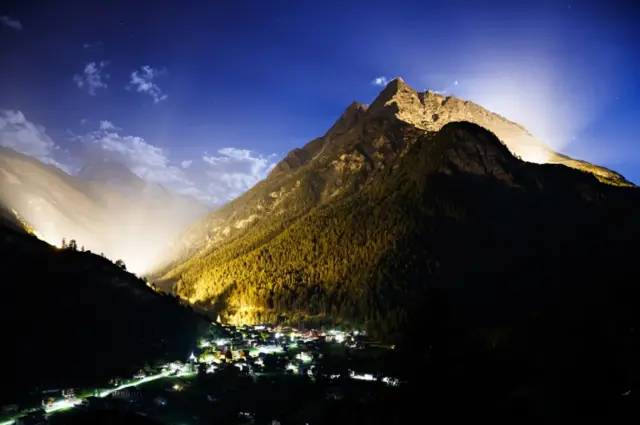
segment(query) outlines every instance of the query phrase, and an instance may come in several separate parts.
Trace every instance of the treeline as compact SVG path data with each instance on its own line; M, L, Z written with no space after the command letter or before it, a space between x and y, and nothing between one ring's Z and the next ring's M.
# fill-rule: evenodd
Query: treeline
M84 245L79 248L76 240L72 239L67 242L66 238L62 238L60 247L67 250L74 251L78 251L90 253L92 252L89 250L85 250ZM126 265L122 259L119 259L114 262L114 264L125 271L127 270ZM100 253L100 257L106 258L105 253Z

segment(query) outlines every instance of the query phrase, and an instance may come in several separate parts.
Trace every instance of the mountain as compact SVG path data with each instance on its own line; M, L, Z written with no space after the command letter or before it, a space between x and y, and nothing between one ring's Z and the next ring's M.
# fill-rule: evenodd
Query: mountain
M599 250L611 243L588 235L586 229L604 238L605 230L627 242L637 227L631 220L638 204L638 189L615 172L553 153L519 126L473 104L431 93L417 93L400 79L391 82L369 107L353 102L325 135L288 154L266 179L247 192L193 225L179 243L174 254L177 260L159 273L158 285L220 314L231 322L260 321L284 315L348 320L367 324L381 336L393 339L406 322L411 305L421 299L426 287L442 285L453 288L460 282L477 279L463 273L472 270L505 292L527 303L535 298L514 293L507 281L525 279L533 286L518 286L524 295L537 286L542 269L551 276L562 275L572 261L592 261L606 269L614 266L600 259L612 256ZM543 165L523 161L513 154L524 155L534 149L545 152L553 163ZM522 276L532 258L537 266L530 276ZM503 142L480 124L510 137ZM560 244L548 246L551 240L563 241L572 251ZM446 121L464 118L476 124ZM554 254L568 262L560 265ZM558 284L559 291L571 285Z
M12 356L11 367L3 368L0 379L7 384L0 391L0 398L4 403L17 400L36 388L70 388L101 386L113 377L130 375L146 364L187 358L201 332L206 332L209 322L171 296L158 294L144 282L101 256L87 252L57 249L11 224L10 219L0 219L0 268L3 273L0 302L0 337Z
M640 271L636 266L640 236L640 190L612 171L571 159L555 165L526 162L512 154L523 147L519 140L502 141L491 131L473 122L449 122L431 131L416 125L405 102L419 102L420 96L403 96L409 89L398 81L392 82L369 107L354 102L325 135L290 153L263 182L192 226L176 249L176 260L161 272L157 284L228 322L274 322L311 325L340 324L365 328L371 337L395 345L392 374L408 381L394 409L408 414L405 423L415 419L416 406L428 418L526 418L542 424L562 416L568 419L637 415L640 374L636 359L640 356ZM486 122L506 122L501 118L490 115Z
M88 164L74 177L53 166L45 164L7 148L0 148L0 203L37 231L38 236L54 245L59 245L63 238L77 240L78 244L97 252L104 252L109 258L123 258L131 270L142 273L160 261L169 244L194 220L206 214L208 208L196 200L187 196L170 192L160 185L144 181L123 165L112 161Z
M474 104L451 96L447 97L429 91L420 93L414 90L399 78L390 82L369 107L354 101L327 133L292 151L277 165L268 177L246 193L195 223L174 246L171 263L155 272L159 276L197 253L204 253L245 233L252 225L262 226L273 217L286 221L302 215L310 208L350 194L359 188L360 180L345 181L354 176L356 167L366 181L368 170L391 166L405 144L403 140L390 138L387 127L402 123L427 132L437 131L449 122L468 121L479 125L496 134L513 154L530 162L560 164L590 173L606 184L633 187L623 176L610 170L553 152L543 143L535 138L520 125L509 121ZM308 183L306 187L299 185L304 181Z

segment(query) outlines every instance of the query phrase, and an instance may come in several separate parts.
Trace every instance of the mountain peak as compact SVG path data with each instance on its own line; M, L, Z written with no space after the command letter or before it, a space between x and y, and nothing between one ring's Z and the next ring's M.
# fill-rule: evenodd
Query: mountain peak
M399 109L401 105L407 102L412 103L420 103L420 99L417 91L408 85L401 77L398 77L389 82L386 86L380 93L371 105L369 110L376 113L381 111L394 102L398 104L397 109Z
M89 163L78 172L77 177L89 181L95 181L119 183L141 183L142 179L134 173L123 163L105 158L105 159L92 162Z

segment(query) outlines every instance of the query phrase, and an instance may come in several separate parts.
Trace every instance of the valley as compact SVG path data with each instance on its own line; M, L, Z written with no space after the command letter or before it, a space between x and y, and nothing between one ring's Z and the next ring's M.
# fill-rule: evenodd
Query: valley
M210 212L201 203L144 181L121 164L107 161L89 165L74 176L4 147L1 153L0 265L5 274L0 319L5 325L0 336L15 352L14 368L2 371L2 380L15 383L0 394L7 405L27 405L16 422L41 419L40 403L52 424L107 412L167 423L273 423L351 423L365 417L371 423L411 421L415 406L428 405L429 417L456 419L522 416L544 418L629 414L640 389L635 359L640 352L636 253L635 243L640 236L640 190L616 172L554 153L520 126L467 101L414 90L398 78L388 83L371 105L352 103L324 135L289 153L266 178L235 199ZM49 388L78 389L78 398L31 402L26 399Z

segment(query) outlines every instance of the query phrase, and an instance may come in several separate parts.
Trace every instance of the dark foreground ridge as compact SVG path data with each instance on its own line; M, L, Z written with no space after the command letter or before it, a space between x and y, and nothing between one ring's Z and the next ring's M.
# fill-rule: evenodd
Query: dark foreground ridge
M0 380L5 383L0 392L0 400L7 403L36 389L92 387L106 386L108 380L116 376L130 375L145 365L185 357L192 348L199 332L208 325L207 320L181 305L173 296L158 294L141 280L101 256L87 252L57 249L13 227L8 218L0 221L0 269L3 275L0 302L0 323L3 323L0 338L15 360L0 372Z

